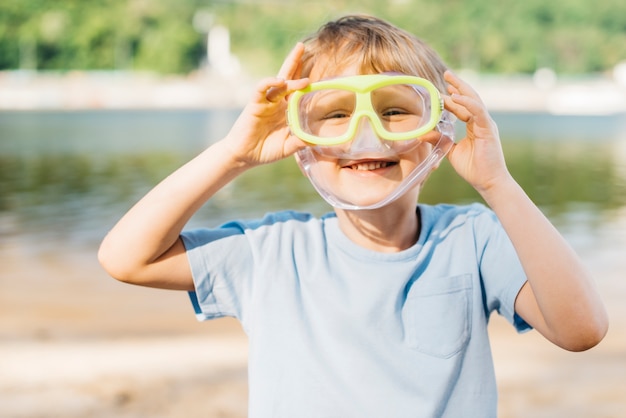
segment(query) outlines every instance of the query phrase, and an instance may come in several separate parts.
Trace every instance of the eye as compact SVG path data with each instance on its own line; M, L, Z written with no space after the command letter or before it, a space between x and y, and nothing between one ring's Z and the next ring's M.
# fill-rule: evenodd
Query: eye
M349 112L341 110L335 110L337 111L330 112L323 116L321 120L337 119L348 118L352 115Z
M389 108L380 113L384 117L389 117L408 114L408 112L402 109L398 108Z

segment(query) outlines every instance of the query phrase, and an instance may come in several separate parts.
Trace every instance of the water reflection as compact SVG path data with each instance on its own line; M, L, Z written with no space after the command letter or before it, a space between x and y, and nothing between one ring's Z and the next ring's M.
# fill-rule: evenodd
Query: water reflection
M236 111L209 112L205 111L142 112L0 113L0 236L58 240L60 236L65 240L95 246L106 230L147 190L214 140L226 132L237 115ZM626 206L626 141L615 137L624 118L605 119L605 133L596 124L592 131L602 139L585 137L529 136L530 128L546 124L545 116L521 115L514 120L504 115L500 123L508 165L511 171L531 197L551 218L565 227L571 222L603 223L609 215ZM328 209L299 171L294 161L290 159L247 173L223 190L193 218L192 225L215 224L227 219L258 216L267 211L290 208L322 213ZM432 175L423 191L421 200L429 203L442 202L461 203L480 200L475 191L461 180L446 162ZM516 124L527 128L518 136L512 136ZM554 118L550 125L556 128Z
M587 141L579 142L517 141L510 140L503 142L508 166L513 175L534 201L551 215L555 216L576 208L586 206L589 210L604 211L618 208L625 205L626 179L622 168L626 163L626 156L620 159L615 157L619 154L618 143L613 142L597 143ZM479 198L476 192L468 185L460 181L449 165L444 164L430 179L422 195L422 200L433 201L471 201Z

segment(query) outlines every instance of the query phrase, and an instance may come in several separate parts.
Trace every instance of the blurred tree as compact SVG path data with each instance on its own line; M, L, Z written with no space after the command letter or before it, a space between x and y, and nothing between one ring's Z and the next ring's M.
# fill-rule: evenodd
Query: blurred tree
M41 70L98 69L143 69L166 73L186 73L199 68L205 53L206 35L195 30L192 23L195 12L202 9L214 16L214 23L230 28L232 48L249 72L260 75L274 72L294 42L314 30L325 21L345 13L364 12L385 18L423 38L434 46L451 66L469 68L483 72L529 73L547 65L562 73L581 73L607 70L626 58L626 2L622 0L603 0L599 2L584 0L525 0L392 0L385 2L374 0L335 0L331 2L319 0L90 0L3 0L0 4L0 69L33 68Z

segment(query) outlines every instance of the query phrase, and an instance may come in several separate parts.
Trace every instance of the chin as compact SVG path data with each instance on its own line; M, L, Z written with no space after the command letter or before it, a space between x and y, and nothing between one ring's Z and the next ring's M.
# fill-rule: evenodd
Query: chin
M419 186L415 186L415 187L398 196L381 206L371 208L391 197L396 189L394 189L385 193L355 193L353 188L352 193L336 194L334 195L336 200L340 195L343 202L362 209L349 209L352 210L377 210L385 208L391 208L407 210L412 210L416 206L420 188Z

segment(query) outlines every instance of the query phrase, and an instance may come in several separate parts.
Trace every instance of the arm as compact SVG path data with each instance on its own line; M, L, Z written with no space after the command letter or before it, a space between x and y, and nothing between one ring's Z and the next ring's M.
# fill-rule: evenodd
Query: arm
M528 279L518 295L515 304L516 312L550 341L563 348L573 351L581 351L592 347L601 341L607 331L608 323L607 314L589 273L566 241L530 199L509 173L505 163L496 126L475 91L448 71L445 76L451 96L445 98L446 107L467 124L467 137L455 145L449 156L449 160L457 172L476 189L496 214L513 244Z
M273 162L291 155L305 144L290 134L285 122L286 96L294 90L305 87L308 83L308 79L292 80L299 75L299 67L303 46L299 43L287 58L277 78L266 79L259 83L256 92L226 137L213 145L165 179L129 210L107 235L101 244L98 256L100 263L109 274L119 280L133 284L170 289L194 290L192 276L180 235L184 226L195 212L221 188L245 171L257 165Z

